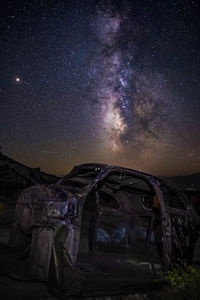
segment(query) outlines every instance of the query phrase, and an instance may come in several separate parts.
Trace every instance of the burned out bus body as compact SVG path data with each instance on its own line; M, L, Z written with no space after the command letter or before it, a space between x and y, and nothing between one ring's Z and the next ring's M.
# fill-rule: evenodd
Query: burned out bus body
M171 189L161 180L148 174L125 168L101 164L85 164L76 167L66 176L53 185L39 185L26 189L20 196L16 207L15 222L11 237L11 245L23 249L28 248L30 265L32 272L37 278L47 281L52 290L63 295L72 295L85 296L127 294L157 288L159 281L156 270L166 270L178 259L184 259L192 263L194 251L198 238L199 219L184 196Z

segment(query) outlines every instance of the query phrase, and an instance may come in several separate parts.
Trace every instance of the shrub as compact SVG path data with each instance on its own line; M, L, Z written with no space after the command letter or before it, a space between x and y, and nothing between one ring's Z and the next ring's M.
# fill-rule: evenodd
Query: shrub
M162 298L168 300L172 299L183 300L200 300L200 271L197 270L190 265L183 261L179 260L178 263L173 266L172 270L165 273L163 273L163 279L167 281L168 285L165 289L165 298Z

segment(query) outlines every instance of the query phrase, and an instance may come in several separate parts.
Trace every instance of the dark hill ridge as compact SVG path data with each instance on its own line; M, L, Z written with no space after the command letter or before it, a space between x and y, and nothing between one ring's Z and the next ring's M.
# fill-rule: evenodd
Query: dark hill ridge
M16 176L21 177L21 179L27 182L27 184L48 183L53 183L57 181L58 179L59 178L54 175L49 174L40 171L40 168L31 168L24 165L0 153L0 178L6 178L8 179L12 172Z
M185 176L180 176L166 177L160 177L164 180L170 185L176 188L182 188L184 189L189 188L193 188L199 190L200 190L200 173L198 173L194 174Z
M38 184L48 184L55 183L58 179L58 177L40 171L40 168L31 168L19 163L12 159L0 153L0 200L6 200L6 202L16 202L18 196L21 191L26 188L33 185Z

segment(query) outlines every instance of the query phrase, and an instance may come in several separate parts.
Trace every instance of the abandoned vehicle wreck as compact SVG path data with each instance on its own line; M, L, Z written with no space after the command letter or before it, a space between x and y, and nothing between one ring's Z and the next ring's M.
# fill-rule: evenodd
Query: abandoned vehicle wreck
M48 282L54 293L65 295L75 295L82 296L128 294L148 290L156 289L161 283L155 270L168 270L173 263L179 258L192 262L196 244L199 238L199 218L184 196L171 189L161 180L148 174L116 166L92 163L74 167L72 171L55 184L49 185L37 185L24 190L19 197L16 208L15 219L10 240L10 245L26 252L28 257L32 274L37 278ZM198 253L194 259L198 260Z

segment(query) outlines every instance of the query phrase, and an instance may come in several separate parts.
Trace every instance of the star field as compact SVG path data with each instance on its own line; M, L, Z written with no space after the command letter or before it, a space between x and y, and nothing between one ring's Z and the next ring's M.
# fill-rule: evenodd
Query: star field
M47 1L40 0L20 1L9 0L0 4L1 23L0 28L0 58L1 62L0 83L0 143L3 153L31 167L40 167L44 171L58 175L64 175L75 165L88 162L99 162L120 165L158 175L181 175L200 172L200 36L199 1L171 1L133 1L129 0Z

